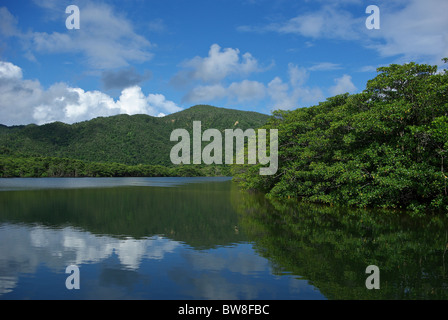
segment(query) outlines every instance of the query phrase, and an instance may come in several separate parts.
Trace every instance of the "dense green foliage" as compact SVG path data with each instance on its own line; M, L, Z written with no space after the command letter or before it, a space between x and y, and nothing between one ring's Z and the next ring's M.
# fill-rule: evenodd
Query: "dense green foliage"
M181 165L169 167L158 165L127 165L116 163L111 163L89 162L73 159L65 158L41 157L22 157L0 156L0 178L23 177L123 177L185 177L208 176L230 176L230 168L226 165Z
M170 141L171 131L180 128L188 130L192 139L193 121L201 121L202 129L214 128L219 130L257 128L266 123L268 116L263 114L200 105L160 118L143 115L120 115L106 118L102 117L72 125L56 122L40 126L34 125L6 127L0 124L0 177L76 177L91 176L95 177L152 176L204 176L229 175L229 168L225 165L191 165L173 166L170 160L170 152L176 141Z
M275 111L265 128L279 130L279 169L274 176L259 176L257 167L237 166L234 171L235 178L244 188L262 190L274 198L293 197L312 202L363 207L407 208L419 211L427 209L448 209L447 185L448 117L448 74L445 70L438 72L436 66L409 63L404 65L392 65L378 69L378 75L367 83L366 89L358 94L345 94L332 97L316 106L288 111Z
M191 133L194 121L201 121L202 129L214 128L219 130L240 128L244 130L248 128L257 128L266 123L268 115L257 113L200 105L163 117L152 117L148 115L120 115L109 117L101 117L71 125L56 122L39 126L35 125L6 127L0 125L0 153L4 155L40 157L54 157L75 159L92 162L122 163L128 165L156 165L171 166L170 155L170 150L178 142L171 142L170 137L172 130L180 128L185 129Z

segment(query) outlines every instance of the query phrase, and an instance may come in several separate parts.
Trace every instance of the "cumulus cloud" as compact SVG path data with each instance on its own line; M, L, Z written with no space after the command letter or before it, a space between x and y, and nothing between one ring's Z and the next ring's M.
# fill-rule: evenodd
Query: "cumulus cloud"
M184 98L185 102L196 103L205 103L216 100L222 99L226 99L231 102L243 103L244 102L249 102L253 103L260 99L269 98L272 109L290 109L299 107L305 104L312 104L321 101L324 97L322 90L316 87L312 88L306 85L309 78L309 73L307 69L299 67L290 63L288 66L288 82L284 82L280 77L276 77L266 85L258 81L244 80L240 82L233 82L226 87L222 84L200 85L193 88Z
M173 82L182 84L182 83L193 80L198 80L204 83L216 83L231 75L246 75L261 70L257 60L249 53L241 55L239 49L227 48L222 49L218 44L213 44L210 48L207 57L200 57L198 56L186 61L181 65L184 69L173 78Z
M266 68L261 67L257 59L249 53L240 54L239 49L229 48L222 48L217 44L212 44L206 57L201 57L197 56L181 64L182 70L175 75L171 80L172 84L183 85L188 84L192 87L183 98L183 102L192 103L205 103L222 99L227 99L228 102L235 103L253 101L258 100L264 97L266 93L266 89L264 84L260 82L247 79L240 81L228 81L233 77L246 77L255 72L260 72L265 70Z
M56 83L45 90L38 81L23 79L21 68L9 62L0 61L0 123L7 125L25 124L34 123L41 124L56 121L71 123L87 120L100 116L109 116L123 113L130 114L146 114L154 116L176 112L182 110L174 102L167 100L163 94L144 94L139 86L132 86L122 90L120 97L116 101L108 95L97 90L87 91L80 88L73 88L64 83Z
M234 82L229 86L228 90L231 96L235 98L238 102L253 101L265 98L266 93L266 89L263 83L256 81L244 80L241 82Z
M0 61L0 118L2 124L21 124L24 122L29 123L32 119L30 114L31 106L42 99L43 89L38 81L26 80L22 80L22 70L18 67L8 62L4 62Z
M221 84L201 85L197 86L190 91L184 99L186 102L197 103L205 103L216 100L223 99L227 99L228 102L241 103L247 102L254 103L258 100L267 98L271 108L276 109L290 109L319 102L324 98L322 90L317 87L308 87L307 82L309 77L309 73L307 69L299 67L291 63L288 66L288 81L284 82L280 77L276 77L266 85L258 81L245 80L238 82L232 82L228 87Z
M13 64L8 62L4 62L0 61L0 79L5 80L18 80L22 78L22 71L20 67L16 66Z
M305 84L309 77L309 72L304 68L300 68L296 65L295 65L291 63L288 66L288 72L290 80L292 86L297 87L302 86Z
M191 103L202 103L214 100L223 98L226 96L227 92L226 88L220 84L215 84L213 85L201 85L197 86L187 93L187 94L183 99L183 101Z
M267 91L271 99L273 109L292 109L306 105L316 104L324 98L322 90L317 87L310 87L306 85L309 77L309 73L305 68L301 68L296 65L289 63L288 68L289 82L284 82L280 77L276 77L268 84Z
M228 86L226 87L221 84L205 85L200 85L192 89L184 98L185 101L191 103L204 103L225 98L231 101L238 102L245 102L250 101L252 102L264 98L266 91L265 85L257 81L244 80L240 82L233 82Z
M177 104L172 101L167 100L164 95L160 94L149 94L146 98L147 101L149 105L153 107L155 110L159 110L163 111L167 113L174 113L182 110L182 108L178 107Z
M294 108L292 107L297 107L296 102L296 98L292 98L289 94L290 87L288 83L284 83L280 77L276 77L271 81L269 82L268 87L268 93L271 98L274 102L276 108L287 109Z
M335 85L329 88L329 92L334 96L335 95L346 93L351 93L357 90L356 86L353 84L351 76L344 74L342 77L335 79Z

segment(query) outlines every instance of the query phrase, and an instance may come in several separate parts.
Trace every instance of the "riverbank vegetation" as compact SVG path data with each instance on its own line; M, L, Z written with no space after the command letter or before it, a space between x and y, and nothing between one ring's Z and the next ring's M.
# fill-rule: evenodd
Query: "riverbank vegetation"
M157 165L128 165L117 163L112 163L90 162L74 159L49 157L22 157L0 156L0 178L25 177L130 177L186 177L209 176L230 176L230 166L222 165L218 166L210 165L181 165L172 167Z
M416 211L437 210L448 210L448 74L446 70L439 71L437 66L410 63L377 68L378 75L368 82L364 91L357 94L344 94L333 97L315 106L288 111L276 111L263 129L279 129L279 168L276 174L271 176L258 175L259 166L238 166L232 169L235 178L245 189L256 189L267 193L270 198L296 198L304 201L347 206L393 208L402 208Z

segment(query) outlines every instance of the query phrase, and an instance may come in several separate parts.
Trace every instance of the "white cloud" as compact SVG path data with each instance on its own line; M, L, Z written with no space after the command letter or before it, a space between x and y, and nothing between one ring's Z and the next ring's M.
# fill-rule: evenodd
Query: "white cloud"
M238 82L232 82L228 87L221 84L201 85L195 87L184 97L184 101L190 103L207 103L222 99L226 99L228 103L249 103L253 104L262 99L269 98L270 107L274 109L290 109L317 103L324 98L321 88L315 87L312 88L306 85L309 77L309 73L307 69L299 67L291 63L288 66L288 82L284 82L280 77L276 77L266 85L259 81L245 80Z
M225 87L221 84L205 85L200 85L194 88L188 93L184 99L186 102L193 103L205 103L221 99L226 98L230 101L237 102L245 102L249 101L252 102L263 98L266 94L266 88L263 83L256 81L244 80L240 82L232 82L229 86Z
M134 87L127 88L123 90L119 99L115 105L120 109L120 113L131 114L129 115L136 114L141 114L148 113L154 115L156 114L153 109L149 104L147 99L141 90L141 88L137 86L132 86Z
M308 70L313 71L328 71L341 69L341 68L340 64L338 64L327 62L323 62L313 65L312 67L308 68Z
M0 79L10 80L14 80L21 79L22 77L22 72L21 68L9 62L6 62L0 61Z
M96 90L92 91L86 91L80 88L73 88L64 83L57 83L45 90L38 81L23 80L21 68L10 63L0 61L0 123L7 125L36 123L41 124L56 121L71 123L87 120L100 116L110 116L123 113L130 114L147 114L153 116L158 116L183 110L173 102L168 100L161 94L144 94L139 86L134 86L124 89L117 101L105 93Z
M288 66L288 72L291 84L294 87L303 86L307 81L309 77L309 74L307 70L303 68L299 68L299 67L291 63Z
M0 61L0 123L5 124L20 124L33 122L31 106L42 99L43 89L38 81L22 80L22 72L20 68L8 62L4 62Z
M363 5L362 1L352 0L331 2L325 1L319 9L302 13L289 19L262 26L241 26L237 29L244 32L266 32L271 31L283 34L290 34L299 35L312 40L319 39L331 39L357 41L363 46L377 51L381 56L388 57L399 56L404 63L411 60L424 61L433 64L441 64L441 58L448 56L448 0L407 0L385 1L378 4L380 11L380 30L368 30L365 25L366 19L370 16L364 12L368 4Z
M268 93L274 103L276 109L289 109L297 107L297 98L293 97L289 94L289 89L290 89L288 84L283 82L279 77L275 77L268 85Z
M371 47L377 50L381 55L386 56L403 55L405 60L426 59L431 59L430 63L435 63L440 64L441 58L448 56L448 20L447 16L448 8L448 2L445 0L429 0L425 1L411 0L406 2L404 8L397 10L387 10L384 8L381 12L381 28L375 38L383 41L374 42Z
M352 83L351 76L344 74L342 77L335 79L335 85L329 88L329 92L334 96L340 94L347 93L347 92L351 93L357 90L356 86Z
M167 100L166 99L164 95L160 94L149 94L146 99L147 99L149 105L156 110L161 110L167 113L172 113L177 112L182 110L182 108L178 107L174 102ZM161 114L165 114L166 113L161 113ZM162 116L160 114L158 116Z
M364 66L359 69L359 72L376 72L377 68L378 67L372 66L366 65L368 66Z
M317 103L322 100L324 96L321 89L317 87L311 87L305 85L308 80L309 74L307 70L290 63L288 66L289 83L284 81L278 77L274 78L268 85L268 92L273 104L272 109L293 109Z
M1 9L0 7L0 35L7 37L19 35L20 33L17 27L17 19L10 13L6 7L2 7Z
M311 38L342 39L349 40L358 39L360 35L357 30L362 27L365 18L356 18L349 12L331 5L325 5L320 10L299 15L284 22L271 24L265 27L266 30L289 34L289 33L302 35L302 36Z
M182 66L188 70L183 70L175 76L176 80L182 82L188 79L200 80L205 83L216 83L224 79L230 75L246 75L261 70L256 59L249 53L245 53L240 58L240 53L239 49L227 48L222 49L218 44L213 44L210 49L207 57L196 57L183 63Z
M246 77L255 72L260 72L266 69L260 66L256 58L249 53L240 54L239 49L231 48L222 48L217 44L212 44L206 57L201 57L197 56L180 64L184 68L174 76L172 80L172 84L179 85L184 85L188 84L192 87L183 98L183 102L192 103L209 103L213 101L224 99L229 103L254 102L266 96L266 88L264 84L260 82L247 79L240 81L228 81L233 77Z
M33 0L34 3L39 6L48 9L54 9L58 7L61 3L61 2L63 3L62 7L63 6L69 5L68 4L67 0Z
M35 59L34 53L57 53L80 54L86 60L90 67L97 69L117 68L127 66L132 62L140 63L150 60L153 55L149 50L152 46L146 38L136 33L130 20L114 11L110 5L89 2L82 6L81 23L79 30L68 30L64 33L56 32L51 33L34 31L24 32L18 31L16 21L6 8L0 8L0 25L2 29L0 33L8 37L18 37L23 45L26 52L26 56ZM50 1L43 7L49 10L54 7L54 2Z
M183 99L185 102L196 103L203 103L211 101L217 99L221 99L225 97L227 93L227 89L220 84L215 84L213 85L201 85L197 86L190 91Z
M261 82L255 81L244 80L241 82L234 82L230 85L228 89L230 96L237 100L237 102L253 101L258 100L264 98L266 94L266 90L265 86Z

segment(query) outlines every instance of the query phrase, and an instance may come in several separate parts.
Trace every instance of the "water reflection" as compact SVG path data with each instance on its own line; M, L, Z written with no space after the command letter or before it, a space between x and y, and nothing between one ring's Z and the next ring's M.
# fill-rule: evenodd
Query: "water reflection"
M115 255L119 262L120 269L134 271L140 268L142 260L147 259L162 260L166 253L172 253L181 243L158 236L137 240L132 238L120 239L107 236L99 236L71 227L54 229L39 225L33 226L6 223L0 226L0 272L1 276L0 281L0 293L8 293L15 287L20 274L35 274L40 266L44 265L54 271L59 272L65 270L66 266L73 264L77 265L98 263Z
M342 209L298 203L279 203L266 200L262 195L242 192L231 181L215 181L190 183L184 179L179 185L143 186L147 181L137 181L131 186L126 182L119 186L79 188L12 190L0 192L0 299L252 299L448 299L448 275L448 219L440 216L417 218L390 212ZM65 268L71 264L79 265L81 272L81 290L65 289ZM365 268L373 263L381 270L381 290L367 290Z
M208 248L240 241L245 239L243 234L235 233L234 229L238 222L238 217L230 202L230 190L231 182L212 179L207 183L200 183L201 179L193 178L175 179L167 178L165 185L171 187L147 186L129 186L126 178L121 187L113 187L116 179L112 178L108 188L103 188L104 180L89 179L91 186L87 188L69 188L55 189L38 188L34 190L28 190L31 186L32 180L25 180L27 190L19 191L0 191L0 222L38 223L50 227L58 228L65 225L81 228L95 234L138 238L156 235L163 235L171 239L185 242L197 248ZM60 179L59 184L70 185L79 179ZM40 182L40 185L55 184L51 182ZM147 183L147 179L141 178L140 184ZM140 179L132 178L133 183L137 183ZM170 185L178 180L179 186Z
M121 299L126 298L143 299L259 299L267 296L271 298L276 294L286 299L289 291L295 291L296 295L313 293L313 288L305 281L290 279L283 281L269 280L272 271L269 262L255 253L250 244L241 244L209 250L194 250L183 243L158 236L142 239L127 238L123 239L96 235L70 227L54 229L37 225L37 226L2 224L0 235L0 251L2 255L0 259L0 293L6 299L13 298L44 298ZM71 292L63 287L65 279L64 270L69 264L76 264L81 269L81 292ZM30 292L30 287L39 288L35 293ZM318 292L314 292L316 298L322 298ZM48 290L48 284L56 289ZM291 288L284 293L284 288ZM47 273L52 273L49 279Z
M76 188L0 191L0 299L219 299L275 299L325 298L307 281L291 277L278 277L274 275L270 261L257 253L239 226L238 214L231 202L232 192L239 192L230 181L214 181L210 182L186 184L168 187L152 187L128 186L101 188ZM81 290L67 290L65 286L65 269L70 263L79 266L81 274Z
M273 263L274 273L283 274L285 272L300 275L305 278L329 299L448 299L448 220L446 216L411 217L405 213L376 210L357 210L299 203L292 201L287 204L266 200L263 196L245 193L234 193L232 200L240 215L240 223L249 239L254 241L256 250L261 256L266 257ZM365 283L367 276L365 272L367 265L377 265L380 270L380 290L366 290Z

